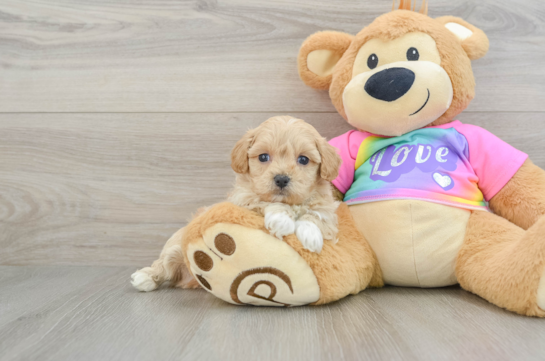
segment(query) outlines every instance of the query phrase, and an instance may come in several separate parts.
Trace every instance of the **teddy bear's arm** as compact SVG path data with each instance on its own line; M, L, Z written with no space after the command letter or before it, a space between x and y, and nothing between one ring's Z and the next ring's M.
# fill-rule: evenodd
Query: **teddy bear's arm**
M535 223L539 218L545 214L545 171L534 164L528 159L511 179L489 202L490 208L497 214L524 229L527 229Z

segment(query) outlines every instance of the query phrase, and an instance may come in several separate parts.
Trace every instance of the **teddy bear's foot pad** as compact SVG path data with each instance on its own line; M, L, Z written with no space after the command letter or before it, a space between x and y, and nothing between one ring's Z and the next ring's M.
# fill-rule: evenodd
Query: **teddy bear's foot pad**
M187 252L191 270L202 287L222 299L233 304L247 304L265 306L291 306L308 304L317 301L320 295L320 289L316 278L310 267L296 251L283 241L276 238L260 230L249 228L234 224L219 223L205 230L203 238L189 244Z

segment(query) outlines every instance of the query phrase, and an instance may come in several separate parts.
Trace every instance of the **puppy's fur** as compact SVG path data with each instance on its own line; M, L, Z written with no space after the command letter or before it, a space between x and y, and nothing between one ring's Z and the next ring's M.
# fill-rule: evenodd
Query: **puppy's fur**
M265 216L265 226L271 233L279 238L295 232L298 238L306 249L320 253L324 239L335 242L337 233L337 217L335 212L338 205L333 196L333 190L330 181L337 177L341 160L335 149L310 125L301 120L286 116L280 116L271 118L255 129L248 131L232 150L231 157L233 170L238 173L234 189L230 194L228 200L237 205L257 212ZM185 229L180 229L165 245L159 258L151 266L136 271L131 277L131 284L139 290L148 292L155 289L165 282L169 282L174 286L184 288L196 288L200 286L185 266L181 247L178 243ZM290 177L288 184L281 188L274 183L277 175ZM305 165L298 163L299 156L307 157L310 161ZM270 159L266 162L261 162L258 156L262 154L268 154Z
M265 226L271 233L279 238L295 232L298 238L306 249L320 253L324 239L336 241L337 227L336 209L338 204L334 199L330 182L337 177L341 160L335 149L310 125L301 120L286 116L278 116L268 120L255 129L248 131L235 146L231 154L233 170L238 173L235 186L228 200L235 204L257 212L265 216ZM281 189L274 180L277 176L287 177L289 183ZM308 158L308 165L299 164L298 159L302 156ZM259 156L264 154L271 158L265 162L259 161Z

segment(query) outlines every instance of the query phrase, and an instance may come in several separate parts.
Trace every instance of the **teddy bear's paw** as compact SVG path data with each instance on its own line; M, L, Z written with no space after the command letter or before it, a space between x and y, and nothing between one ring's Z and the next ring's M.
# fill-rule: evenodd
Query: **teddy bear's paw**
M323 245L323 237L321 232L319 228L314 223L307 221L297 221L295 225L296 227L296 235L299 240L304 248L312 252L320 253L322 249Z
M295 229L295 223L293 219L285 212L267 212L264 219L265 226L270 232L273 235L280 239L287 235L294 233Z
M536 296L537 297L536 302L538 306L541 310L545 311L545 270L544 270L541 276L537 291Z
M291 306L308 304L317 301L320 295L320 289L315 275L310 267L298 253L286 243L260 230L249 228L234 224L220 223L207 229L201 239L191 241L188 245L187 254L190 269L202 287L222 299L233 304L248 304L266 306Z
M154 280L153 280L152 276L143 269L135 272L131 275L131 283L137 290L145 292L149 292L155 290L158 286Z

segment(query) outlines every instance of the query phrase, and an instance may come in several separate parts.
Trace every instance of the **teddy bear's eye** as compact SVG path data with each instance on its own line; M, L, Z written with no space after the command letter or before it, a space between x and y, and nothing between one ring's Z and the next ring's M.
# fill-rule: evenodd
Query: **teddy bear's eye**
M378 64L378 57L374 53L370 55L367 61L367 64L370 69L375 69Z
M412 47L408 49L406 56L407 56L407 60L412 61L417 61L419 58L419 53L417 49L413 47Z

